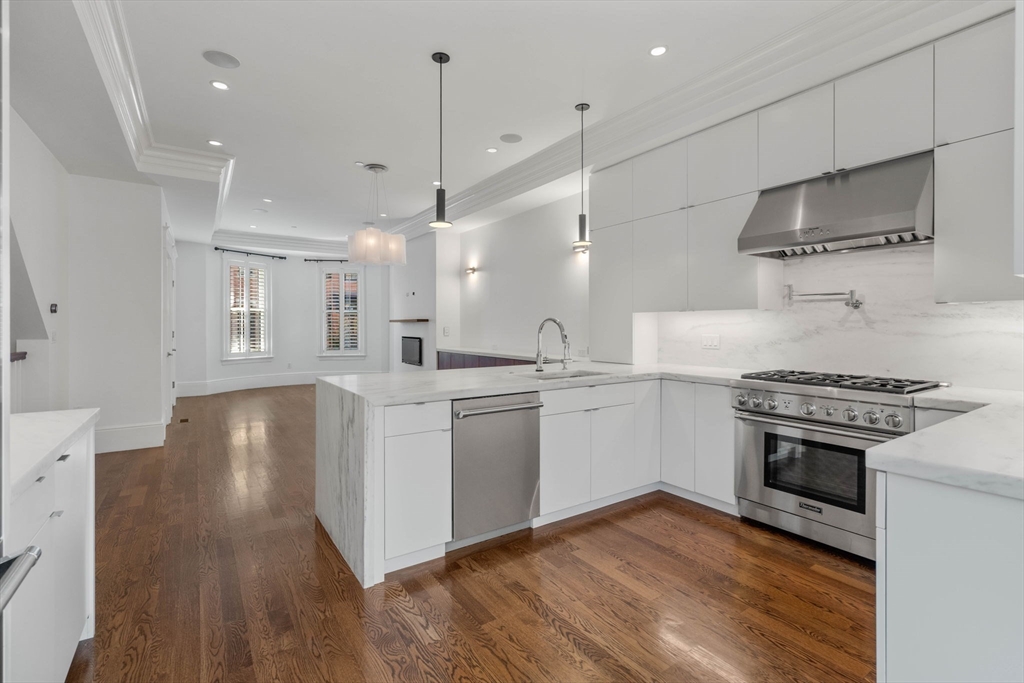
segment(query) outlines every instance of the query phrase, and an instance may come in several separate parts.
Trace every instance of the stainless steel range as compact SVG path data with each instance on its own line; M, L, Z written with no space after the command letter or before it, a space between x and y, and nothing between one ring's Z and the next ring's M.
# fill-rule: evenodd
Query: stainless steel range
M874 560L875 556L875 472L865 467L865 450L914 430L913 394L940 386L940 382L786 370L749 373L732 382L736 420L737 494L741 515Z

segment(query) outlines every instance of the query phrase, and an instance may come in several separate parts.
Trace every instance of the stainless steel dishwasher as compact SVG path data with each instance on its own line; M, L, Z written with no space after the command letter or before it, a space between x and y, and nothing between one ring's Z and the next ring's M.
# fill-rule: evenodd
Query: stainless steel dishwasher
M454 540L458 541L530 520L539 515L539 409L542 405L537 392L453 401L453 494Z

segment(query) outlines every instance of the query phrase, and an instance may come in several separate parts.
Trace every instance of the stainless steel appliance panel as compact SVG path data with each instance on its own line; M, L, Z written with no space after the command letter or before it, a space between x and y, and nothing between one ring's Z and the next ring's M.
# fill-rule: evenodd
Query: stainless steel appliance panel
M886 435L861 432L773 418L736 411L736 441L740 469L737 476L737 496L783 512L870 538L875 537L875 471L863 466L864 450L892 438ZM771 466L773 458L782 458L786 449L797 457L804 457L835 468L832 473L850 478L853 459L858 459L862 471L859 475L857 501L845 500L838 487L842 484L836 482L822 483L817 492L813 480L815 464L805 466L803 485L792 482L790 486L766 476L766 466ZM766 455L766 447L781 440L786 448ZM804 490L801 495L792 491L799 488ZM829 465L828 458L834 458L836 462Z
M539 494L540 478L539 455L540 400L538 392L453 401L453 534L455 542L527 521L539 515Z

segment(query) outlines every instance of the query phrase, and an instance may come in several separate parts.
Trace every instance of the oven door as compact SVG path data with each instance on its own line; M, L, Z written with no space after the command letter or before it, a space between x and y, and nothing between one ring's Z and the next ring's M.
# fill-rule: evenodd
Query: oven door
M737 411L736 431L739 471L737 479L737 496L805 518L871 538L875 537L875 506L876 472L865 467L865 450L895 437Z

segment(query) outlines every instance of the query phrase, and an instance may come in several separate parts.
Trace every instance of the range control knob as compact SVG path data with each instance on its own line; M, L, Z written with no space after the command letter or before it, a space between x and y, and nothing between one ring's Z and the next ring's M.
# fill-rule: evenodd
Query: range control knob
M749 400L749 406L752 408L760 408L762 405L762 400L757 397L751 397Z
M880 422L880 417L875 411L869 411L864 414L863 419L867 424L872 425L876 425Z
M747 403L747 397L741 394L737 395L735 400L737 405L741 406L745 406Z
M858 418L858 412L852 408L848 408L843 411L842 415L844 419L850 422L855 422Z
M835 407L832 406L824 407L825 415L831 417L835 412Z
M777 409L778 405L777 400L769 398L764 401L764 406L769 410L773 411Z
M887 426L893 429L899 429L903 424L903 419L900 415L896 414L889 414L885 416L885 422Z
M800 408L800 412L806 416L811 416L815 414L816 408L813 404L806 402L801 404Z

